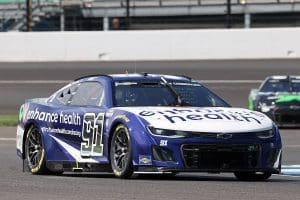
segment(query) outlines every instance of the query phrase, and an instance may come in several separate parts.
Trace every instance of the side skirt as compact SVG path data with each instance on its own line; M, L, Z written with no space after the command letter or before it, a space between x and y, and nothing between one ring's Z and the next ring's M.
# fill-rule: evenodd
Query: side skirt
M111 166L108 164L95 164L87 163L69 162L56 162L50 161L52 162L47 162L47 164L46 165L48 169L54 172L64 171L65 172L112 172Z

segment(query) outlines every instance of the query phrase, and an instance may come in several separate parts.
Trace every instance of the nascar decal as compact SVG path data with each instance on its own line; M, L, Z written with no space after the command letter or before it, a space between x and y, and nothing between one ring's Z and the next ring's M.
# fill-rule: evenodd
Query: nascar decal
M142 165L152 165L152 157L149 155L139 155L139 164Z
M160 140L160 146L167 146L168 144L168 140Z

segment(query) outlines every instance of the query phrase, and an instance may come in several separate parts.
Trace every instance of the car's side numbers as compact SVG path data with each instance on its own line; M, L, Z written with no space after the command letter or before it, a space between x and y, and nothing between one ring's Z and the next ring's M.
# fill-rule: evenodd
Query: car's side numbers
M99 113L96 117L95 113L86 113L83 120L82 135L81 150L80 152L82 157L100 156L104 155L103 154L103 146L102 141L103 129L104 113Z

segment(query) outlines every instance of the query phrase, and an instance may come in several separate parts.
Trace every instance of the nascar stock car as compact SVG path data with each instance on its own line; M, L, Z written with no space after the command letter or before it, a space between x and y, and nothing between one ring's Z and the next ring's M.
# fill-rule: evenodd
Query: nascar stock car
M264 113L277 123L278 126L283 127L295 127L300 126L300 76L271 76L266 78L258 89L251 89L249 96L249 109L259 111Z
M68 171L109 171L121 178L128 178L134 174L143 174L148 173L173 175L180 172L210 172L214 173L233 172L239 180L266 180L273 174L280 173L281 167L281 138L277 127L268 117L261 113L240 108L233 108L218 96L196 81L190 78L182 76L160 75L142 73L140 74L108 75L94 75L78 79L59 90L48 98L30 99L21 106L17 131L17 153L23 160L23 166L34 174L50 173L59 174Z

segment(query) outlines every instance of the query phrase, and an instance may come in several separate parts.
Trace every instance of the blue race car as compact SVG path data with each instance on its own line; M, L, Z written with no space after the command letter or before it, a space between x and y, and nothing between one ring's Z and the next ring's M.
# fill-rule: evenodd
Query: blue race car
M267 180L271 175L280 173L281 167L281 138L277 127L267 116L261 113L240 108L233 108L218 96L196 81L190 78L182 76L159 75L143 73L141 74L107 75L96 75L79 78L56 92L48 98L30 99L21 106L17 131L17 153L23 160L23 164L34 174L41 174L45 173L60 174L66 171L112 171L117 177L124 178L132 177L133 173L139 174L148 173L173 174L181 172L210 172L214 173L233 172L239 180Z

